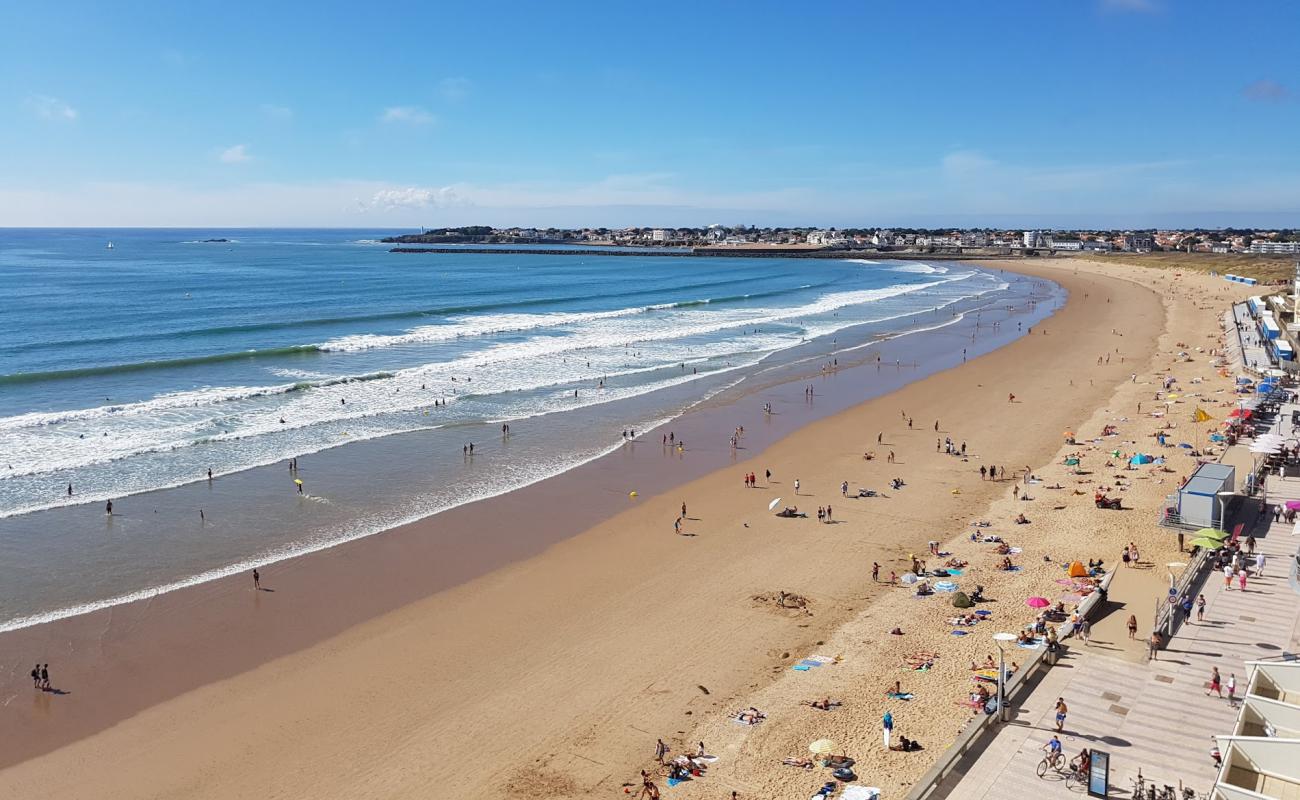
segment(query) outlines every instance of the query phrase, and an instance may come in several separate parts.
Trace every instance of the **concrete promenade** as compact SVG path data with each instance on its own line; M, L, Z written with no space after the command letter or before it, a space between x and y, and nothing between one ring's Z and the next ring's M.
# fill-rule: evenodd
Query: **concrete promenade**
M1241 697L1248 677L1247 660L1294 659L1300 651L1300 603L1288 580L1289 564L1298 543L1286 522L1272 523L1271 515L1258 521L1256 552L1266 554L1264 577L1251 576L1243 593L1234 578L1231 590L1225 590L1222 575L1211 573L1202 590L1208 602L1204 622L1182 625L1156 660L1142 664L1110 654L1111 647L1129 651L1132 646L1099 638L1095 630L1091 646L1073 641L1070 651L1014 710L1014 719L999 730L984 751L948 779L932 797L959 800L1000 800L1011 797L1064 797L1082 794L1068 791L1061 776L1036 777L1036 768L1054 728L1054 703L1062 696L1070 709L1061 739L1069 759L1085 747L1110 753L1110 796L1128 798L1139 768L1146 779L1178 787L1179 781L1203 793L1212 787L1216 772L1209 754L1212 734L1229 732L1237 715L1226 699L1205 695L1212 666L1217 666L1226 687L1229 675L1235 672ZM1139 637L1149 632L1149 615L1140 615Z

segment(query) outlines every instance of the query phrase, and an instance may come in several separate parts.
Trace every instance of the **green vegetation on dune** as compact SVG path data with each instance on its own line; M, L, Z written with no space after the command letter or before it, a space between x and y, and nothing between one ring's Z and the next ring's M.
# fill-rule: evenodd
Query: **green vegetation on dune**
M1172 252L1133 253L1119 252L1106 254L1088 253L1070 254L1070 257L1102 262L1207 273L1232 274L1256 279L1262 283L1289 282L1294 278L1298 258L1293 256L1246 254L1228 254Z

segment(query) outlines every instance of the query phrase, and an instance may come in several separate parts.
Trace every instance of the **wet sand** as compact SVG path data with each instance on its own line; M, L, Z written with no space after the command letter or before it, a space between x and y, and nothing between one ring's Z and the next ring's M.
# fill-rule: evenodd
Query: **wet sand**
M808 426L770 446L753 464L744 460L658 496L651 484L628 510L562 542L539 535L538 555L442 592L428 589L442 576L463 574L491 548L458 547L453 535L479 540L516 531L586 526L582 510L616 492L623 503L627 481L611 477L612 458L522 491L513 503L493 499L492 525L474 525L476 505L425 522L445 525L438 538L389 534L281 564L262 579L275 592L254 592L246 576L2 637L6 652L49 654L55 684L72 693L29 700L23 664L8 665L0 740L13 768L0 772L0 786L16 793L71 797L91 781L113 796L501 796L517 789L551 797L609 792L635 771L656 736L686 735L726 704L768 684L772 673L858 614L881 591L867 577L873 559L890 569L929 538L944 539L1011 486L979 480L976 464L933 453L933 419L986 463L1037 464L1059 446L1061 429L1089 416L1129 373L1091 365L1122 329L1126 357L1143 364L1165 319L1150 288L1074 271L1072 263L1040 269L1072 290L1071 302L1031 337ZM772 518L765 505L778 494L808 510L831 502L842 525ZM812 616L775 611L752 598L784 588L812 597ZM839 480L884 490L891 475L904 476L910 487L887 498L841 500ZM711 419L711 439L725 441L733 419L753 432L752 413L732 409L727 420ZM771 487L744 490L739 475L770 468L775 472ZM672 522L682 501L688 502L687 538L672 536ZM888 466L882 456L893 445L902 463ZM900 423L900 408L916 419L911 432ZM860 453L870 447L882 457L865 463ZM806 496L790 497L795 476ZM392 601L407 605L375 617Z

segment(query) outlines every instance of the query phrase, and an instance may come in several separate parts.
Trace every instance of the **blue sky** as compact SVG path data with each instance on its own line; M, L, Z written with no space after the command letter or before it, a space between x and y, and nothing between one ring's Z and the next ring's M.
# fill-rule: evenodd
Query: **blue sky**
M832 225L1300 225L1300 3L1137 0L989 2L397 3L315 3L302 10L265 2L18 3L0 0L0 225L279 226L401 226L458 224L593 225L783 224Z

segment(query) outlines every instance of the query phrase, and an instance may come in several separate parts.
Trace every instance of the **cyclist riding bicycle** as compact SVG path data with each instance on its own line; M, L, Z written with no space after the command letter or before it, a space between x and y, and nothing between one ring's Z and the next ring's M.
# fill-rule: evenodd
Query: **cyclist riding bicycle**
M1054 766L1059 765L1062 755L1062 745L1057 736L1053 735L1051 739L1041 749L1048 752L1047 758Z
M1088 748L1083 748L1075 758L1071 760L1070 765L1074 769L1082 776L1087 776L1090 769L1091 756Z

